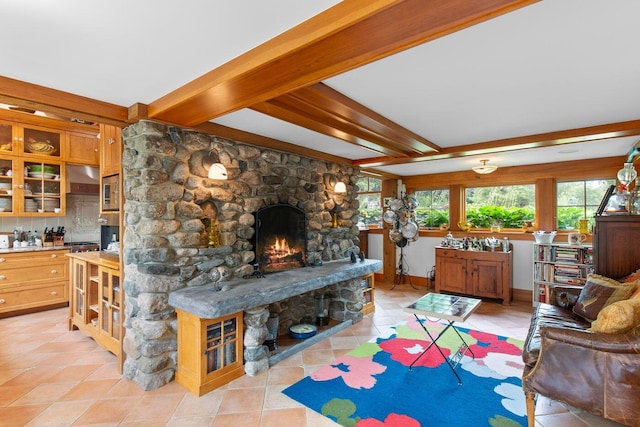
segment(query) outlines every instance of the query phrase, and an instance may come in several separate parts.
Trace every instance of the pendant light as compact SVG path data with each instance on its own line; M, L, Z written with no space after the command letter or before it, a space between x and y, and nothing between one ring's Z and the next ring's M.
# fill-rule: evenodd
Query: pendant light
M489 166L485 164L490 160L484 159L479 161L482 162L482 166L476 166L472 167L473 171L479 174L489 174L497 170L497 166Z

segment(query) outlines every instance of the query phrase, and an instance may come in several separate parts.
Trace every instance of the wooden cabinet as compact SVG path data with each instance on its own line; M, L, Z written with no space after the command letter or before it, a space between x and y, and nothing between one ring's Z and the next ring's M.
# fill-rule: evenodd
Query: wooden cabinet
M178 366L175 377L177 382L185 387L195 395L200 396L243 375L244 375L243 360L243 323L242 312L215 319L203 319L182 310L176 309L178 324Z
M0 216L6 215L37 216L64 216L66 207L65 180L65 171L63 163L54 159L42 160L24 156L20 158L0 155Z
M593 237L594 265L595 273L615 279L622 277L640 269L640 215L617 215L615 216L596 216L596 224Z
M100 158L101 176L110 176L120 173L121 165L122 148L121 129L115 126L100 124Z
M95 340L99 345L117 356L119 369L122 370L124 359L124 353L122 349L122 342L124 334L124 295L121 289L118 263L101 257L99 253L91 252L68 254L71 275L67 284L70 296L69 315L69 330L78 329Z
M489 298L502 299L504 305L511 303L511 294L513 262L512 251L507 252L471 251L443 248L436 248L436 271L435 292L443 291Z
M0 254L0 317L19 313L25 310L31 310L66 305L69 300L67 288L69 277L67 260L64 255L68 253L68 250L48 250L26 251Z
M66 161L69 163L84 165L100 166L100 152L99 148L100 142L96 134L76 132L69 132L66 141Z

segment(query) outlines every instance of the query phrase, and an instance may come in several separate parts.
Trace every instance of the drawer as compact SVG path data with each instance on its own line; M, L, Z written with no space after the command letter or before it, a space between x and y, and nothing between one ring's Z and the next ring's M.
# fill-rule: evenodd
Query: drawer
M66 283L61 283L47 286L25 288L23 289L17 288L7 291L0 291L0 313L43 306L58 303L63 303L68 302L68 296L67 291L68 287Z
M53 251L29 251L25 252L0 254L0 270L7 268L33 268L38 265L53 263L68 262L65 254L70 252L67 250L55 250Z
M51 262L42 263L34 260L30 268L21 267L9 268L0 264L0 287L7 285L11 285L25 283L42 283L40 282L50 283L56 281L68 280L68 270L69 266L67 260L62 258L58 258Z

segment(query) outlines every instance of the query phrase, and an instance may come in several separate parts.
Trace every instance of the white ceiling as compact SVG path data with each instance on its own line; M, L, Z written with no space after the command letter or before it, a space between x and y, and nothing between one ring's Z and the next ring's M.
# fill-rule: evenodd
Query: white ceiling
M640 119L640 56L638 52L640 0L546 0L332 78L323 82L443 148L521 136ZM181 0L93 0L0 0L2 14L0 75L124 106L152 101L337 3L330 1ZM378 169L403 176L470 169L483 157L499 167L626 155L639 137L628 137L608 140L471 157L381 167ZM281 121L250 110L242 110L214 120L214 122L351 159L372 158L377 153Z

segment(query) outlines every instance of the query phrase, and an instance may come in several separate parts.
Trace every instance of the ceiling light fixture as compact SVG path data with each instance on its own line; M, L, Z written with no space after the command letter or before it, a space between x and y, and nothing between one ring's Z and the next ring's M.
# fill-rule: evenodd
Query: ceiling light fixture
M227 171L226 167L220 163L213 163L210 167L208 173L208 178L212 179L225 180L228 178Z
M482 166L476 166L472 167L473 171L479 174L489 174L497 170L497 166L487 166L486 164L489 160L485 159L479 161L482 162Z

